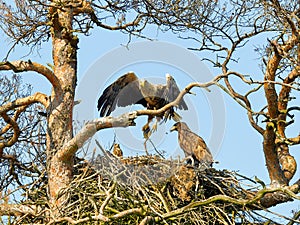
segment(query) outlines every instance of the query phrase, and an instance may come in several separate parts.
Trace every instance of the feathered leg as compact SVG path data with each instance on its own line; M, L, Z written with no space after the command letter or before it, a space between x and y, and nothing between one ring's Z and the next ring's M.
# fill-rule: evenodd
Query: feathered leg
M144 144L144 148L147 156L148 155L149 155L147 148L147 142L149 139L151 135L151 131L150 127L149 123L150 124L153 118L153 116L148 116L148 120L146 124L144 125L142 129L144 138L145 138Z
M144 137L146 140L150 137L151 134L151 130L149 125L151 122L153 118L153 116L148 116L148 120L146 124L144 125L142 129Z

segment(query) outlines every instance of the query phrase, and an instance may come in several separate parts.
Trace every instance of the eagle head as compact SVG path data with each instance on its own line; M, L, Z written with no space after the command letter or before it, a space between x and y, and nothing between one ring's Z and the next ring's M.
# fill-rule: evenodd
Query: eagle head
M182 123L178 122L176 123L172 126L170 130L171 132L174 131L178 131L180 128L181 124Z
M167 72L166 76L166 80L169 81L173 79L173 77L169 74Z

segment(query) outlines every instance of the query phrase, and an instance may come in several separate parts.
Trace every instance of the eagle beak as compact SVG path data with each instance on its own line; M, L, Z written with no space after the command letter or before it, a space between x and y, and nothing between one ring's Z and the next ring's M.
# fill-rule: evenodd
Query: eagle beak
M171 80L171 75L167 73L166 76L166 80Z
M171 127L170 132L177 130L177 127L175 125Z

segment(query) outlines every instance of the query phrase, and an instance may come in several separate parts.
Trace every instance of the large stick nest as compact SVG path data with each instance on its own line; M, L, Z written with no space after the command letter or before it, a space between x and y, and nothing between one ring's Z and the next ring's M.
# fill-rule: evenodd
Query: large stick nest
M252 202L248 204L247 200L252 199L254 195L252 190L243 188L242 181L254 182L249 179L232 172L224 170L220 171L213 168L195 168L190 165L183 164L177 161L163 159L157 156L145 156L126 158L117 158L108 152L103 156L98 156L94 161L80 161L76 164L74 179L68 188L64 189L61 193L69 195L59 218L53 218L49 209L45 186L29 191L26 204L37 204L45 210L37 217L23 216L17 223L62 224L180 224L233 224L237 221L241 224L255 223L259 224L264 220L252 210L261 208L257 202Z

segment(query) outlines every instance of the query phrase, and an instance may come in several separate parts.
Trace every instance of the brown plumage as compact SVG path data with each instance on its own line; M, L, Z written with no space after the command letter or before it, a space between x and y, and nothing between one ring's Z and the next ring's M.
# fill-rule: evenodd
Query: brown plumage
M121 149L119 144L115 143L114 145L112 154L117 157L119 158L123 156L123 153Z
M156 84L152 84L146 80L140 79L132 72L127 73L119 78L105 89L99 99L97 107L101 117L110 115L112 111L114 111L117 106L123 106L123 107L134 104L140 104L149 109L158 109L175 100L180 92L180 91L173 77L168 74L166 76L166 85ZM158 120L162 119L166 120L172 118L176 121L180 121L180 116L174 111L174 107L172 107L164 113L160 115L156 116ZM152 120L153 116L148 116L148 122L143 128L144 134L146 138L150 132L149 124ZM187 110L188 108L183 99L178 106L179 109Z
M201 164L203 164L207 166L211 166L213 162L213 158L212 155L205 142L201 137L194 133L190 130L186 123L182 122L178 122L171 127L171 131L177 130L178 132L178 141L180 146L184 152L186 157L192 157L195 162L196 165Z

